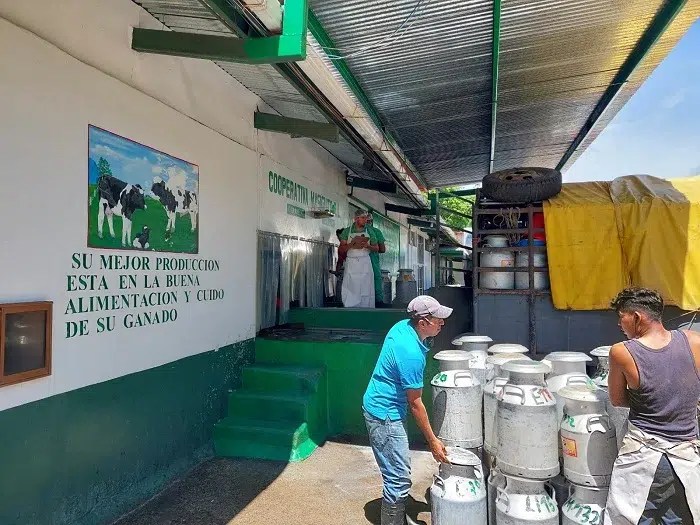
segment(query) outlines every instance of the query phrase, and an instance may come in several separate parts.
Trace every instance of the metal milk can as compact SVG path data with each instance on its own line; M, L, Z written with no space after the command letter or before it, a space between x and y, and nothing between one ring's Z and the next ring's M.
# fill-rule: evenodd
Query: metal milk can
M489 354L509 353L518 353L523 354L529 352L528 348L524 346L519 344L506 343L504 344L498 344L490 346L487 350Z
M435 476L430 490L431 496L431 524L436 525L485 525L487 521L487 498L485 482L481 463L478 457L472 452L455 447L447 447L447 454L451 464L440 463L439 474Z
M508 373L502 371L501 365L509 361L518 360L530 360L530 358L522 354L514 353L500 353L488 357L487 364L493 365L493 373L492 377L486 384L484 388L484 448L487 453L491 455L495 455L497 442L496 424L497 402L497 395L508 380Z
M573 484L570 488L569 497L563 505L562 514L562 525L603 525L604 511L608 495L608 487L588 487Z
M598 367L592 379L593 383L607 393L609 369L609 355L611 346L602 346L591 351L591 355L598 357ZM610 417L615 428L618 450L622 445L622 441L628 429L629 408L625 407L615 407L610 403L609 398L606 398L606 410Z
M576 385L562 388L559 392L565 403L565 411L560 428L565 477L573 483L597 487L609 485L614 461L617 456L617 444L615 428L605 409L606 395L595 387Z
M497 467L494 467L491 471L487 483L488 518L488 525L496 525L496 501L498 493L498 487L504 489L506 485L506 477L499 471Z
M558 506L560 522L561 524L562 512L564 503L568 500L571 483L562 475L560 474L547 481L554 489L556 502Z
M527 477L534 479L546 479L556 476L560 470L558 455L558 425L556 402L545 384L544 376L549 367L537 361L514 360L501 365L502 371L509 374L508 380L499 393L496 419L498 443L496 453L498 467L504 474Z
M475 448L483 446L482 409L482 388L471 371L459 370L451 370L437 373L431 381L433 401L433 429L435 433L446 445L457 446L464 448Z
M435 354L433 358L438 361L438 365L441 372L451 370L469 370L470 355L468 352L461 350L443 350Z
M382 301L386 304L391 304L393 299L393 285L389 270L381 270L382 283L383 295Z
M590 384L591 380L586 373L586 363L593 360L583 352L553 352L544 357L551 366L551 371L547 376L547 386L554 396L557 403L557 411L558 419L562 420L564 403L558 394L559 390L565 386L577 384Z
M505 475L506 481L506 488L496 487L498 494L496 502L496 521L498 525L531 525L535 524L550 525L559 525L559 510L554 497L554 489L543 480L535 480Z
M474 350L487 352L489 345L493 341L490 337L471 333L464 333L455 337L452 341L452 345L456 348L461 350L470 351Z
M469 370L471 370L475 377L479 382L482 387L485 385L491 373L493 366L487 363L488 354L486 352L479 350L474 350L466 352L469 354Z
M592 378L593 383L600 387L604 388L608 388L609 361L609 357L611 346L602 346L592 350L590 354L598 359L597 369Z

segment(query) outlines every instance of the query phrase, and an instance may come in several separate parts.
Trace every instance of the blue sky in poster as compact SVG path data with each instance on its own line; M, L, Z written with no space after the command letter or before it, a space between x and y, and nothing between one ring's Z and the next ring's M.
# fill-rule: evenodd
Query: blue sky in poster
M197 166L98 128L89 126L89 183L94 184L97 180L98 173L97 166L101 157L108 161L111 169L112 175L130 184L139 184L148 192L152 186L154 177L159 177L174 186L197 192L198 188L198 170Z

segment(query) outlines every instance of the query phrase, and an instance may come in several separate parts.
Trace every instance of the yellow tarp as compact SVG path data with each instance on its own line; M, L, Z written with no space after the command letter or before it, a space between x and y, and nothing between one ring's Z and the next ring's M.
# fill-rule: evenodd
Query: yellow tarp
M566 184L558 196L544 203L544 210L550 277L554 306L560 309L588 310L608 308L611 299L625 286L634 285L660 290L666 302L687 310L700 309L700 177L666 180L648 176L628 176L606 183L599 182Z

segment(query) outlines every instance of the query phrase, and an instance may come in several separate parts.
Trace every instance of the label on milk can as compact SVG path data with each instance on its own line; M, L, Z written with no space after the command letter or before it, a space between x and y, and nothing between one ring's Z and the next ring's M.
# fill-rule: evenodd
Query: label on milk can
M563 436L561 437L562 445L562 450L565 455L572 457L578 457L577 450L576 441L572 439Z

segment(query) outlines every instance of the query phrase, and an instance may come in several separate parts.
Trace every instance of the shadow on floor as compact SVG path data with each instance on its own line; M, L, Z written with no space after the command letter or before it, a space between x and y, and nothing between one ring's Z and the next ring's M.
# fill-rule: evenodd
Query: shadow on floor
M163 492L148 502L117 521L113 525L142 525L165 524L210 525L226 525L276 480L289 464L285 462L239 459L235 461L225 458L217 458L201 464L188 474L171 485Z
M430 512L430 506L426 503L420 502L409 496L406 505L406 513L410 521L407 523L418 525L426 525L425 521L419 520L419 515L424 512ZM382 499L378 498L368 502L364 507L365 517L372 525L381 525L381 509Z

